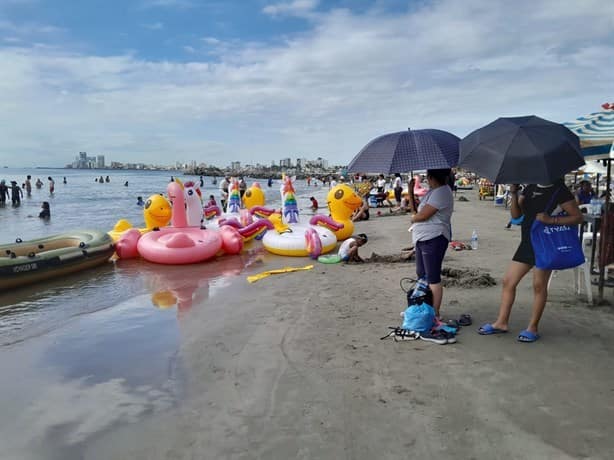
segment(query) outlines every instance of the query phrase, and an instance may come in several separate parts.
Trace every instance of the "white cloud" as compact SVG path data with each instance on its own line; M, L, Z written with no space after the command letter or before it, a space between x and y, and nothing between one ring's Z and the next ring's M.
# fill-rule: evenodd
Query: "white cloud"
M52 155L61 166L82 150L105 153L110 160L169 162L192 159L225 165L232 159L265 162L290 155L325 156L335 163L347 163L360 148L378 134L411 128L445 128L461 136L499 116L533 114L562 122L599 108L600 103L612 98L614 87L607 62L614 53L614 30L608 23L614 15L614 3L588 0L582 3L550 0L520 1L513 4L444 0L404 14L387 15L373 11L358 16L347 10L311 14L312 29L272 46L261 43L224 42L210 36L188 45L195 50L193 62L151 62L131 56L98 57L48 47L0 48L0 62L4 62L0 82L0 159L17 154L27 165L39 163L41 154ZM198 61L209 51L215 54L215 61Z
M319 0L294 0L290 2L271 4L264 7L262 11L267 15L276 16L286 15L291 16L301 16L314 10L319 5Z

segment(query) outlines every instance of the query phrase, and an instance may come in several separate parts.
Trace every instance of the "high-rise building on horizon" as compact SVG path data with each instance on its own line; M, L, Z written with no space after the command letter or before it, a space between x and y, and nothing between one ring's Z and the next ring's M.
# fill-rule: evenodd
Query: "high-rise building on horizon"
M99 169L101 169L105 168L105 159L104 155L98 155L96 158L96 167Z

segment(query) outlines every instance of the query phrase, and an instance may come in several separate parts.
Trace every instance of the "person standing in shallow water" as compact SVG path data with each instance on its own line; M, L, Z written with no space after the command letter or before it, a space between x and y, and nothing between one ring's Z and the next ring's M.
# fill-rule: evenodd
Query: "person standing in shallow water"
M5 180L0 180L0 205L3 206L5 205L6 201L10 198L9 194L9 190L6 184Z
M51 176L48 177L49 185L49 191L52 195L54 193L55 185L55 183Z
M31 175L27 175L26 181L24 183L24 187L26 191L27 196L30 197L31 195L32 188L31 183Z
M21 189L18 185L16 181L11 181L11 194L12 204L15 208L16 207L20 206L21 198L23 197L23 193Z

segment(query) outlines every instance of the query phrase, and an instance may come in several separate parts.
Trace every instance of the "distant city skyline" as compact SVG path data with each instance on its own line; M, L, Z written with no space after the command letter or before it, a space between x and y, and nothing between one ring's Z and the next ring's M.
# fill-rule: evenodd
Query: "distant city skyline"
M323 157L336 164L346 164L374 137L407 129L438 128L463 136L501 116L536 115L561 123L595 111L612 96L611 58L614 54L614 2L599 0L520 0L513 2L485 2L481 0L260 0L249 1L161 0L109 0L95 10L89 1L63 0L61 7L52 0L11 0L0 2L0 59L3 63L0 96L0 166L64 166L79 150L104 155L107 161L155 164L196 161L225 168L231 161L267 164L289 156Z

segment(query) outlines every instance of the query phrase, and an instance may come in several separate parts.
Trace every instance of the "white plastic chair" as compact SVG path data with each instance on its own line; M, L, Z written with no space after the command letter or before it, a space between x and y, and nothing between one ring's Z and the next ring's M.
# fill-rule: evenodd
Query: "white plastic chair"
M581 265L574 268L574 290L578 296L582 294L581 281L583 280L587 298L588 305L593 305L593 299L592 286L590 276L590 272L589 261L585 259L585 262ZM553 270L548 281L547 290L549 291L552 280L556 271Z

